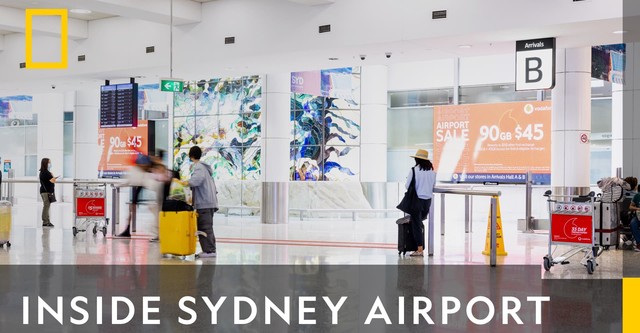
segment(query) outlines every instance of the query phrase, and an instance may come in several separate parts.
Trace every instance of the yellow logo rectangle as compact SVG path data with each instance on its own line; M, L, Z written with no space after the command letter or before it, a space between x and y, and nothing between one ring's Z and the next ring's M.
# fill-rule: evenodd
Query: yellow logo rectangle
M638 332L640 325L639 307L638 299L640 296L640 278L623 278L623 304L622 308L623 314L622 318L623 326L623 333L627 333Z
M26 47L26 69L66 69L68 66L68 13L67 9L26 9L25 14L26 14L25 31L26 39L25 43ZM59 62L33 62L33 49L32 45L33 41L33 16L61 16L61 32L60 36L61 44L61 57Z

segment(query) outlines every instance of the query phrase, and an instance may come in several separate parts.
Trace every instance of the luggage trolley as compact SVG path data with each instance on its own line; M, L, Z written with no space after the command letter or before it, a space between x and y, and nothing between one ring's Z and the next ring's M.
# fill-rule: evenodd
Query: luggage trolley
M543 259L543 267L547 272L555 265L560 264L564 265L569 263L568 259L579 253L585 253L581 263L586 267L588 274L593 274L597 266L596 258L602 253L601 249L597 243L595 237L595 210L594 208L595 198L591 195L586 202L570 201L570 199L577 198L585 199L586 197L571 195L552 195L550 190L545 193L549 205L550 223L549 242L548 253ZM568 245L573 247L560 256L554 258L553 254L556 250L551 248L555 245Z
M74 185L74 208L75 216L74 227L72 228L74 237L80 232L85 232L90 226L94 226L92 230L94 235L101 231L105 237L107 233L108 218L106 218L106 183L88 183L76 182Z

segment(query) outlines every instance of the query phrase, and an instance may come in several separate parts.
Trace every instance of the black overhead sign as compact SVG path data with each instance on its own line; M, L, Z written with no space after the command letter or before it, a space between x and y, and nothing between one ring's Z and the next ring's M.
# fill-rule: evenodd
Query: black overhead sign
M555 85L555 38L538 39L519 41L516 42L516 91L552 89Z
M100 128L131 127L137 127L138 115L138 87L137 83L131 83L127 84L107 85L101 87L100 122Z

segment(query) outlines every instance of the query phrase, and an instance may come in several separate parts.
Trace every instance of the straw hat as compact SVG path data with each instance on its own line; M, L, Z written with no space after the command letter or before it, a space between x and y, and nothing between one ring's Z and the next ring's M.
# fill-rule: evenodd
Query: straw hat
M409 156L411 157L426 160L428 160L428 155L429 155L428 151L422 149L418 149L415 155Z

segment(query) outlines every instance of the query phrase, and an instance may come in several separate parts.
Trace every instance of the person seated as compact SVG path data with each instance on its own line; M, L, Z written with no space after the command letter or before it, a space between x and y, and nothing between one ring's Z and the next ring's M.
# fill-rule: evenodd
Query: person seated
M629 207L629 211L633 214L630 225L632 234L635 241L634 251L640 252L640 222L638 218L640 210L640 193L635 192L637 193L634 195ZM633 187L632 190L636 190ZM636 186L637 188L637 183Z

